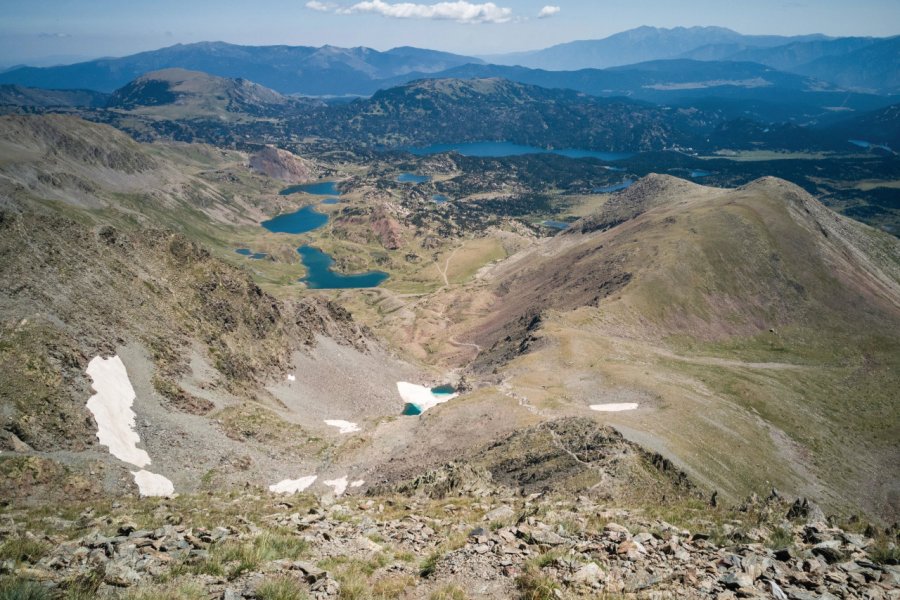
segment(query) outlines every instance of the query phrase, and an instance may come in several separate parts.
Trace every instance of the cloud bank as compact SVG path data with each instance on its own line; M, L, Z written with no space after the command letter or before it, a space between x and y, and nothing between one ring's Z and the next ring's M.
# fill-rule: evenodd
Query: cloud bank
M423 4L407 2L390 3L383 0L364 0L349 7L334 10L339 14L370 13L392 18L412 19L450 20L462 23L506 23L513 19L513 9L498 6L492 2L474 3L464 0L440 2L433 4ZM319 11L330 11L333 5L315 0L308 1L305 7Z
M548 5L542 8L537 15L539 19L549 18L558 14L561 10L560 6Z

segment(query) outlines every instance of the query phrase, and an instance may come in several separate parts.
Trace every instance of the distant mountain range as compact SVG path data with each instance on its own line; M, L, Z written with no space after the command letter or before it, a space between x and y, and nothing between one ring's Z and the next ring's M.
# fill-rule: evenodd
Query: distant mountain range
M708 95L745 98L746 94L734 91L752 86L755 78L791 80L785 73L795 74L791 87L876 94L900 94L900 37L882 38L807 36L749 36L716 26L666 29L642 27L597 40L576 41L538 51L487 57L488 63L478 58L409 47L396 48L383 52L364 47L244 46L214 42L179 45L119 58L106 58L71 65L48 67L19 67L0 73L0 83L51 89L87 89L110 93L148 72L176 68L205 72L211 75L252 81L284 94L327 96L364 95L425 77L461 77L468 71L479 77L500 76L532 84L575 89L597 95L623 94L653 101L671 101L672 97ZM778 102L786 100L769 88L756 94ZM726 82L718 87L709 84L716 80ZM805 78L811 78L821 83L809 83ZM670 83L679 87L661 88Z
M247 79L286 94L325 95L368 95L378 88L373 82L413 73L419 76L470 63L480 63L479 59L442 52L406 47L397 48L384 52L362 47L355 48L288 46L241 46L218 42L204 42L195 44L179 45L119 58L105 58L72 65L39 68L23 67L0 73L0 82L40 88L67 89L89 89L105 92L112 92L148 72L172 68L183 68L222 77Z
M589 68L605 68L655 60L681 58L686 54L701 48L711 46L763 48L775 47L797 42L827 40L826 36L818 34L792 37L743 35L727 28L717 27L678 27L670 29L643 26L601 39L575 41L557 45L541 50L483 57L492 64L513 65L552 70L575 70ZM729 57L716 55L713 60L720 60Z

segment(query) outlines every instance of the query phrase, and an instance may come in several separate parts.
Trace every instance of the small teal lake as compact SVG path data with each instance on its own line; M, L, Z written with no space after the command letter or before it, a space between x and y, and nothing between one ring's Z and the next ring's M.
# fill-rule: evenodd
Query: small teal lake
M450 199L449 197L443 194L435 194L433 195L432 196L432 200L437 203L440 204L448 202Z
M442 398L453 395L458 391L451 385L443 385L431 388L431 391L434 396L438 398ZM404 407L401 413L402 416L416 416L422 414L422 410L414 404L409 403L405 403Z
M419 175L412 173L401 173L396 179L397 182L402 183L411 183L415 184L427 182L430 180L430 176L425 176Z
M307 276L299 280L312 289L338 289L375 287L389 278L388 274L381 271L373 271L362 273L345 275L331 270L334 260L331 256L315 247L304 245L297 249L303 264L307 270Z
M235 250L235 252L243 256L256 260L260 260L266 258L268 255L265 253L255 252L250 249L246 248L240 248Z
M563 230L569 227L570 223L560 221L552 220L546 220L541 223L544 225L551 228Z
M634 180L629 178L630 179L626 179L621 183L609 186L594 188L593 191L595 193L610 193L626 189L634 184Z
M305 193L313 195L341 196L340 192L337 188L337 183L332 181L323 182L290 186L280 191L280 195L288 195L296 193Z
M315 210L313 206L307 206L295 212L280 215L270 220L262 222L261 225L270 232L279 233L300 234L315 230L325 225L328 222L329 216Z
M517 156L531 154L555 154L573 158L595 158L608 161L620 160L632 157L635 153L627 153L605 152L576 149L548 149L505 142L470 142L455 144L435 144L423 147L408 147L403 149L415 155L427 155L454 151L466 156L483 157L500 157Z

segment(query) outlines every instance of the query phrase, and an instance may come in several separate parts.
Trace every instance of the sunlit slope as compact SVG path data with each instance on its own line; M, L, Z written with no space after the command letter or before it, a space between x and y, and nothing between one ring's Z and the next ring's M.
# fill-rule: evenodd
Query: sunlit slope
M650 176L606 203L597 213L575 224L569 232L496 268L492 275L496 299L493 311L473 329L473 336L484 349L474 365L482 372L500 368L537 407L586 410L588 404L627 398L640 400L638 411L601 416L668 453L710 485L736 494L773 485L833 504L861 505L880 514L897 514L896 494L890 473L898 458L898 390L900 386L900 242L877 231L834 214L794 185L768 177L736 190L706 188L668 177Z

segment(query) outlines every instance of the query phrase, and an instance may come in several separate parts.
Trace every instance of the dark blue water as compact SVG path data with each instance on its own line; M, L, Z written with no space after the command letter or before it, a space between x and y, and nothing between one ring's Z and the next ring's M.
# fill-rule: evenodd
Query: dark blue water
M347 275L335 272L331 268L334 263L333 258L325 252L305 244L297 249L303 263L307 270L307 276L299 280L312 289L339 289L376 287L388 278L388 274L381 271L372 271L364 273Z
M560 221L550 220L546 220L541 223L548 227L563 230L569 227L570 223Z
M429 181L431 177L427 176L417 175L413 173L401 173L396 179L397 182L404 183L411 183L415 184L422 183Z
M438 395L448 395L456 393L456 389L452 385L446 384L431 388L431 393Z
M336 182L330 181L317 183L296 185L285 188L279 193L282 195L288 195L300 192L316 195L341 196L340 192L337 188Z
M690 175L691 178L701 178L710 176L712 173L704 170L696 169L691 172Z
M630 179L625 179L622 183L609 186L594 188L593 193L610 193L626 189L634 184L634 180L629 178Z
M258 260L266 258L268 255L265 253L254 252L247 248L240 248L235 250L235 252L243 256L245 256L251 259Z
M327 215L317 212L312 206L307 206L295 212L283 214L270 220L260 223L263 227L272 232L279 233L302 234L317 229L325 225L329 218Z
M432 200L437 203L440 204L448 202L451 199L447 196L442 194L435 194L433 195L432 196Z
M425 155L455 151L466 156L487 157L501 157L534 154L556 154L573 158L595 158L608 161L625 159L634 156L634 153L622 153L604 152L575 149L548 149L505 142L472 142L456 144L438 144L422 147L408 147L403 149L413 154Z

